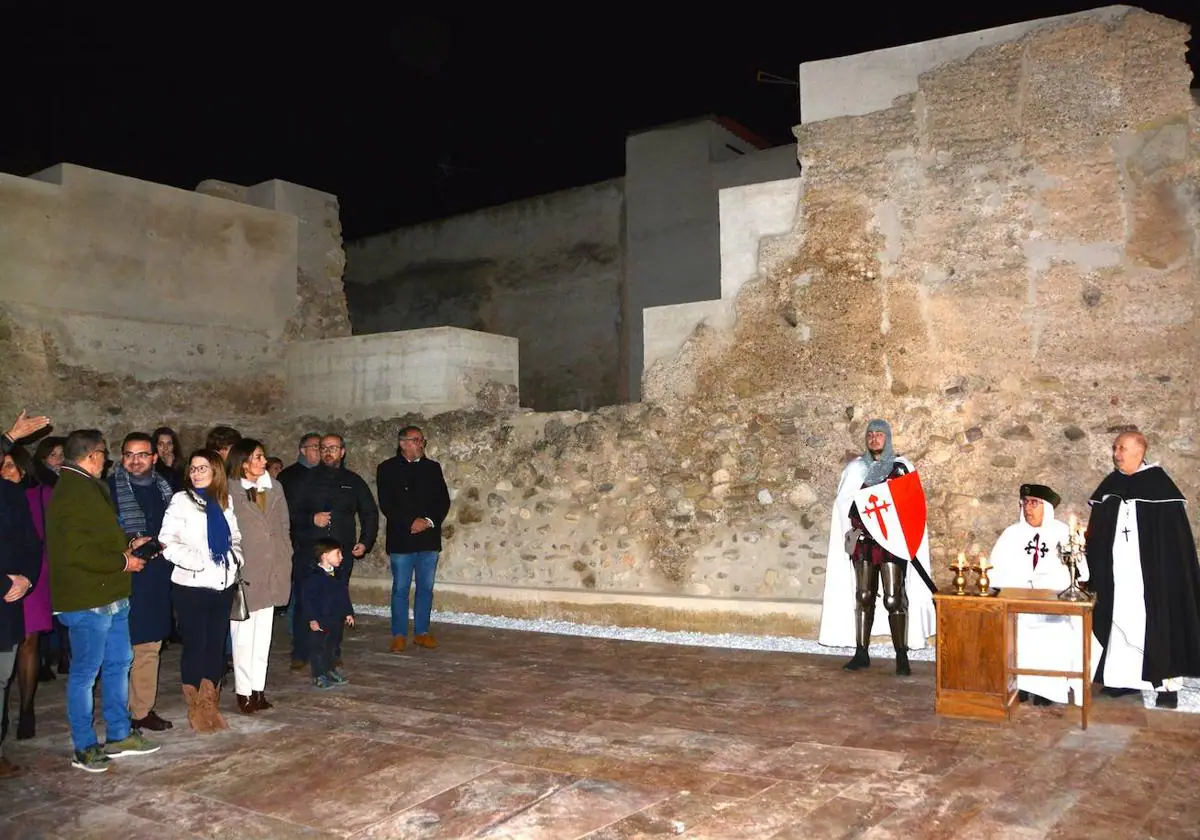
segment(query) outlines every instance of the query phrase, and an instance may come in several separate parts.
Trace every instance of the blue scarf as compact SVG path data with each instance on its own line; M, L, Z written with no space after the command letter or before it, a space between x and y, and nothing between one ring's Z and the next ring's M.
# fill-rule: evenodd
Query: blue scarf
M213 560L217 565L228 567L231 548L231 533L229 525L221 508L209 495L205 489L196 489L197 495L205 501L204 510L206 514L208 546Z
M133 493L132 482L128 473L121 464L114 466L111 480L116 490L116 500L119 522L126 534L146 534L147 526L145 516ZM163 499L164 505L169 504L173 492L168 482L156 472L151 472L153 482Z

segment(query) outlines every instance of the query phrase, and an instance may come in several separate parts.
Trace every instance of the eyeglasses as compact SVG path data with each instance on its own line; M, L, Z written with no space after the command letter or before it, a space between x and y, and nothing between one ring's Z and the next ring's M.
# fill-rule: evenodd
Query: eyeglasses
M202 474L207 472L211 472L211 467L208 465L193 465L195 466L190 466L188 470L189 474Z
M319 449L323 453L335 453L340 451L344 448L339 445L335 445L331 446L324 446Z
M122 453L123 457L130 459L150 459L154 454L148 451L127 452Z
M299 448L302 450L319 450L320 448L319 443L315 443L311 444L307 444Z

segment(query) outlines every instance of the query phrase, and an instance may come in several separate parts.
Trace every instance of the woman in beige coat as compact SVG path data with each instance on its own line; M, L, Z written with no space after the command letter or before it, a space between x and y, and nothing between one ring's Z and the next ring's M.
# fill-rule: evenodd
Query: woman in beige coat
M249 614L245 621L231 621L235 686L239 711L247 715L273 707L264 696L275 608L286 604L290 598L292 555L289 512L282 487L272 481L267 471L267 461L263 445L256 440L243 438L231 447L227 463L229 485L234 510L241 531L243 559L242 574Z

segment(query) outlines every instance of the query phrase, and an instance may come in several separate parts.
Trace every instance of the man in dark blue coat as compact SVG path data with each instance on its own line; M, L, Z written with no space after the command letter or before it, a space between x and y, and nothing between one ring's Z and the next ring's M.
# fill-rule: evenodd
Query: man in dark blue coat
M173 728L171 722L157 715L154 709L158 685L159 657L163 640L168 638L172 628L171 565L162 555L150 558L142 571L131 578L129 630L134 659L130 671L129 703L132 727L157 731ZM121 463L114 467L108 480L111 493L122 529L130 540L143 536L157 537L167 507L173 494L170 482L154 468L157 458L152 438L148 434L135 432L126 436L121 446Z
M17 485L7 481L0 481L0 600L0 685L6 686L11 678L15 664L17 647L24 638L24 608L21 600L39 583L38 579L41 568L41 545L33 526L23 490ZM6 732L0 729L0 778L12 777L21 771L2 755L3 741ZM3 717L7 723L7 708ZM41 585L49 585L49 581L43 581Z
M425 456L426 439L420 427L406 426L400 430L398 438L398 455L381 463L377 470L377 488L380 508L387 518L386 544L393 576L391 608L392 642L390 650L397 654L405 649L408 627L410 586L415 589L413 604L414 644L426 648L437 648L437 642L430 632L430 625L436 569L441 547L442 526L450 507L449 493L440 464Z

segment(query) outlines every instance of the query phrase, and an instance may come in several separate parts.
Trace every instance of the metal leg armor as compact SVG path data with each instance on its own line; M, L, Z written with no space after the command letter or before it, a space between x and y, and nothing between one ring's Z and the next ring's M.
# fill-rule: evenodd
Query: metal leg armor
M856 595L855 615L856 621L856 645L865 648L869 643L879 591L880 577L880 567L874 565L867 560L855 561Z
M907 675L911 673L907 655L908 602L905 584L907 564L892 562L882 563L880 571L883 587L883 602L889 614L889 624L897 659L896 669L898 674Z
M880 580L879 568L865 559L854 561L854 566L856 585L855 619L856 639L856 654L843 668L849 670L856 670L870 666L868 650Z

